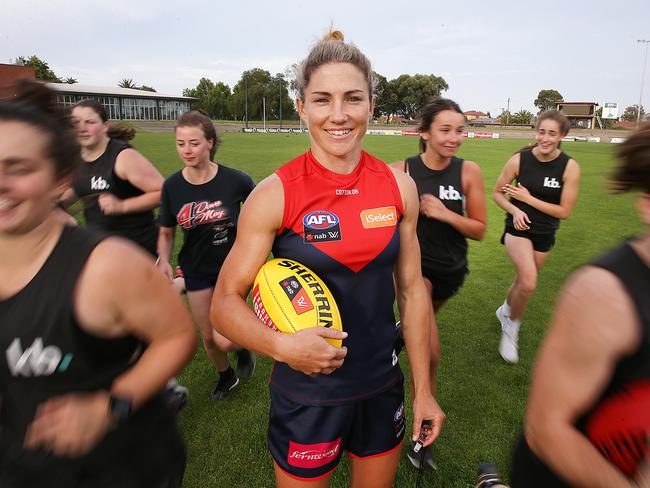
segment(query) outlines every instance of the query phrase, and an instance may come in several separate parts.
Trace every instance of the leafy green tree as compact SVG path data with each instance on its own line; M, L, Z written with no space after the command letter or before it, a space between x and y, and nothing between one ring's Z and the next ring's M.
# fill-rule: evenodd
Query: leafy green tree
M183 90L183 95L186 96L198 98L198 102L192 104L192 109L204 109L212 119L226 119L231 118L230 105L231 92L229 86L221 82L215 83L206 78L201 78L195 89L187 89Z
M233 88L232 96L230 100L230 111L237 120L244 120L246 113L246 107L248 107L248 120L262 120L266 107L266 120L280 120L280 103L282 103L282 119L296 118L295 107L288 91L289 83L281 72L273 77L268 71L258 68L254 68L244 72L241 78Z
M562 96L557 90L551 89L544 89L539 92L537 97L534 102L534 105L540 109L540 113L547 110L556 108L556 103L564 100Z
M514 114L510 117L510 123L515 124L526 125L531 124L531 120L533 119L533 115L530 111L522 109L518 112Z
M627 121L631 121L636 122L638 116L639 104L635 104L627 107L621 117L622 120ZM641 105L641 119L644 119L646 114L643 105Z
M381 116L386 116L389 121L391 114L395 113L397 105L397 96L392 89L392 87L386 78L380 74L374 72L375 84L375 97L376 95L375 106L373 116L374 118L378 118Z
M61 83L62 81L50 68L47 62L46 62L35 55L29 56L31 57L20 56L16 58L15 63L16 65L27 66L34 68L36 79L50 82Z
M78 83L78 80L72 77L69 77L65 79L61 82L68 84L74 84Z
M441 76L417 74L413 75L403 74L388 83L389 88L394 94L396 98L395 108L394 112L409 119L413 119L417 117L425 105L440 96L441 92L449 88L447 83Z
M143 85L137 88L143 91L153 92L157 92L158 91L154 88L146 85Z
M125 78L118 82L117 86L123 88L137 89L138 88L136 83L132 79L128 78L129 79Z

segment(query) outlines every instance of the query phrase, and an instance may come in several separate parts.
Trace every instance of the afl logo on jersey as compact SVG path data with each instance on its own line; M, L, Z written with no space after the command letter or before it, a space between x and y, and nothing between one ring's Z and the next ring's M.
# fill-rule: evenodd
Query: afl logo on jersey
M339 217L334 213L324 210L315 210L304 215L303 219L303 239L305 243L310 243L336 241L341 240L341 235Z

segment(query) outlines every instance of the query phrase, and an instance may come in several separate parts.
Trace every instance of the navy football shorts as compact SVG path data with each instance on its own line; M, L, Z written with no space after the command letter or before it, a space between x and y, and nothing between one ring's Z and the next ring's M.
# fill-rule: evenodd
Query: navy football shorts
M506 226L500 242L505 245L505 234L509 234L516 237L522 237L528 239L532 242L534 251L541 252L549 252L555 244L555 232L540 234L534 234L527 231L520 231L510 227Z
M337 467L343 450L356 457L363 458L385 455L400 448L405 429L404 400L403 382L401 381L374 397L336 406L320 406L304 405L293 401L270 388L271 404L269 418L268 445L272 456L277 465L291 477L302 480L313 480L327 476Z
M469 272L466 267L450 272L442 272L422 266L422 271L423 277L429 280L432 285L432 300L437 301L446 300L450 298L459 291L463 284L466 276Z

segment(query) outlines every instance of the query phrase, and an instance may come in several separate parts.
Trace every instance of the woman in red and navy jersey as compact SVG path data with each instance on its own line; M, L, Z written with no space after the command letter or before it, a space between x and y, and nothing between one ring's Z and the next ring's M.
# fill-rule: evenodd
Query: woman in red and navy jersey
M355 487L391 487L398 464L404 428L403 379L395 349L393 271L396 278L405 338L414 379L414 438L419 437L423 420L433 421L432 434L425 438L427 446L438 436L444 416L431 394L428 376L430 323L426 289L421 277L419 250L415 231L419 206L414 181L362 150L362 143L373 108L371 62L355 47L343 42L343 35L337 30L318 43L301 64L297 77L299 113L309 129L311 149L289 162L257 186L242 209L237 240L221 271L212 304L211 318L216 328L233 341L277 360L270 382L271 396L268 443L274 461L277 484L281 487L300 486L324 487L345 449L351 466L351 484ZM256 275L271 250L276 258L293 258L316 272L329 285L341 312L345 333L316 326L293 334L279 334L264 326L244 302ZM327 338L344 339L341 349L328 344ZM327 233L321 230L327 221Z
M183 303L156 269L151 257L126 239L100 236L76 226L65 226L55 212L57 201L68 185L81 157L68 119L60 113L55 93L39 83L25 81L19 86L17 99L0 103L0 273L5 277L0 284L0 400L0 484L3 488L62 487L181 487L185 461L185 450L172 413L161 392L166 382L193 357L197 339ZM119 256L121 266L115 266L115 256Z
M254 188L253 180L244 173L213 162L219 140L212 122L206 114L192 110L180 116L175 127L176 147L179 156L185 164L184 168L170 176L163 185L159 217L160 228L158 242L159 268L168 279L172 281L172 270L170 260L177 224L183 230L184 240L178 259L183 275L191 310L203 338L204 347L211 362L219 372L219 378L212 391L211 398L215 400L223 399L239 382L239 377L248 378L253 372L256 358L248 351L242 349L215 331L210 324L209 313L211 297L222 263L235 242L240 206ZM230 366L227 352L237 351L237 375Z
M560 150L560 142L570 129L570 122L563 114L553 109L539 115L536 126L536 143L533 147L516 153L508 160L496 182L493 194L494 201L507 212L504 232L501 240L515 268L516 275L503 304L495 312L501 324L502 333L498 352L507 363L518 363L518 338L521 321L529 300L536 287L538 274L555 242L555 235L561 219L567 219L571 213L578 196L580 170L577 162Z

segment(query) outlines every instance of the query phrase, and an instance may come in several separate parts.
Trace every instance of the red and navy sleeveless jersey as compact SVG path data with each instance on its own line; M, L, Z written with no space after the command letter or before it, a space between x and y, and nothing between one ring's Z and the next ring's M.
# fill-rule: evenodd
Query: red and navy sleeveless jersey
M331 172L317 162L310 150L276 170L284 189L284 217L273 246L273 257L293 259L313 270L324 280L333 294L342 316L343 329L350 334L343 344L349 349L343 366L329 375L308 376L292 369L284 363L276 363L271 379L271 387L297 402L316 405L339 404L373 396L403 379L393 347L395 336L393 305L395 297L392 274L399 250L399 226L403 213L401 194L391 169L384 163L363 151L358 165L352 173L344 175Z

